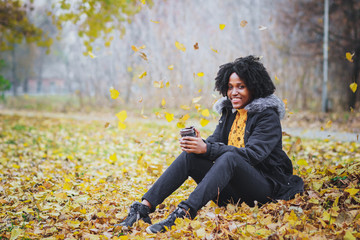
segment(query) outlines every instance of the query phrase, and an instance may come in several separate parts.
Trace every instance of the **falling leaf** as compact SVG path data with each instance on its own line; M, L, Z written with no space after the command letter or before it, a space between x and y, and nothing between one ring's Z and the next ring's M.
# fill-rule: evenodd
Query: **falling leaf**
M88 55L92 58L96 58L96 56L90 51L88 51Z
M166 102L164 98L163 98L161 102L161 105L164 106L165 106Z
M114 99L118 98L119 95L119 91L118 91L112 87L110 89L111 98Z
M199 88L198 93L201 93L202 91L202 89L200 89Z
M167 88L170 87L170 83L168 82L167 81L165 85Z
M180 120L177 124L177 127L180 128L185 128L185 122Z
M246 20L242 20L240 23L241 28L242 27L245 27L246 26L248 22Z
M176 48L180 50L185 52L186 50L185 46L177 41L175 43Z
M126 129L126 124L122 123L124 122L119 121L118 124L118 129L122 130L125 129Z
M190 110L190 107L186 105L182 105L179 107L185 110Z
M204 73L203 72L199 72L198 71L197 76L202 77L204 76Z
M143 100L143 97L140 97L138 101L140 104Z
M190 118L189 114L186 114L180 118L181 121L185 121L189 119Z
M148 74L147 73L146 71L144 72L138 76L140 79L141 79Z
M178 84L177 87L181 89L184 87L180 84Z
M223 30L225 28L225 24L219 24L220 31L221 30Z
M355 93L357 89L357 83L353 82L355 83L350 84L350 86L349 86L353 93Z
M350 52L346 52L346 59L351 62L353 62L353 57L355 53L351 54Z
M147 47L145 45L139 46L141 47L137 47L133 45L131 47L134 52L137 52L142 49L145 49Z
M196 42L193 47L194 47L195 50L198 50L199 48L198 42Z
M275 75L275 81L276 83L280 83L280 82L279 78Z
M218 53L218 51L211 46L211 48L210 46L211 50L215 52L216 53Z
M142 52L140 52L140 57L147 61L148 59L146 54Z
M157 24L160 23L159 21L151 20L150 21Z
M120 112L116 114L116 116L120 122L124 122L126 119L127 118L127 114L126 110L122 110L124 111L120 111Z
M173 70L174 69L174 65L169 65L168 68L169 70Z
M192 103L196 103L199 102L202 98L202 96L198 96L200 97L196 97L192 99Z
M209 122L209 120L202 118L201 117L200 123L202 127L206 126Z
M205 117L208 117L209 115L209 110L207 109L203 109L205 110L202 110L201 114Z
M165 115L166 120L169 122L171 122L174 118L174 114L171 114L166 112Z
M147 4L146 3L146 0L140 0L143 5Z
M109 127L110 123L108 122L106 122L104 126L104 128L105 128Z
M330 120L326 123L325 128L330 128L332 124L332 121Z
M261 25L260 27L259 25L259 30L262 31L267 29L267 27Z
M284 104L287 105L288 101L287 99L283 99Z
M199 112L201 109L201 105L199 104L195 104L195 110L196 108Z
M157 88L163 88L164 86L163 80L159 81L154 81L153 86Z

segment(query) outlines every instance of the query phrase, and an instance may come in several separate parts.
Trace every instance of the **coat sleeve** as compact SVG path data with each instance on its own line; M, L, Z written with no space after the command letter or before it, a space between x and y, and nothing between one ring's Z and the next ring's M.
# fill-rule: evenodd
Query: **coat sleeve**
M233 146L229 146L222 143L206 141L207 145L207 151L206 155L210 160L214 161L220 156L226 152L233 152L254 166L258 164L268 157L274 149L277 144L281 139L282 132L281 129L280 120L278 116L274 110L270 109L258 114L255 117L253 126L251 126L250 132L244 148L238 148Z

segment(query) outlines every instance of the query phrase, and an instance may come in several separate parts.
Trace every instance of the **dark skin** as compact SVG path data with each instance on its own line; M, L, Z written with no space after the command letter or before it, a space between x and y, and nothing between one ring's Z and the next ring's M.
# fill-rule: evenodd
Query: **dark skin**
M239 78L239 77L235 72L230 75L228 86L227 96L231 101L234 109L240 109L244 108L247 104L251 102L252 97L250 92L246 86L245 81ZM202 154L207 152L207 147L200 135L200 132L195 128L196 133L196 137L184 137L180 139L180 146L182 150L188 153Z
M244 108L247 104L251 102L252 99L250 91L248 90L244 81L238 77L237 73L234 73L229 77L227 96L232 102L233 108L238 109ZM179 141L182 151L189 153L201 154L206 153L207 149L207 145L202 139L199 131L195 128L196 137L182 137ZM151 204L145 199L141 202L151 208Z

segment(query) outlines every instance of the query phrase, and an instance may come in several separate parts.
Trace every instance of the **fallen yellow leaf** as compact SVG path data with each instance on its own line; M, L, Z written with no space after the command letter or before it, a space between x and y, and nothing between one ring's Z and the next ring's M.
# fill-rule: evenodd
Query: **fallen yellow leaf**
M166 102L164 98L163 98L161 102L161 105L164 106L165 106Z
M220 31L221 30L223 30L225 28L225 24L219 24Z
M169 65L168 68L169 70L173 70L174 69L174 65Z
M117 156L115 152L114 154L111 155L110 154L109 159L114 162L117 161Z
M63 189L66 190L71 190L73 186L74 185L70 182L65 182L63 186Z
M359 189L351 188L347 189L344 190L344 191L349 193L351 197L352 196L355 196L359 191Z

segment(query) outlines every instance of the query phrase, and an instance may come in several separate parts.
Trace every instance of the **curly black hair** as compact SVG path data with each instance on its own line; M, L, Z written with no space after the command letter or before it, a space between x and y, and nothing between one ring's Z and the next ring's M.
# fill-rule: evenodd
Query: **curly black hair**
M238 58L233 62L228 63L220 66L220 68L215 79L215 88L218 92L224 96L227 96L228 84L230 75L235 72L241 80L245 81L245 83L250 92L253 99L266 97L274 93L276 88L263 64L261 63L259 58L251 55L250 56L242 57Z

